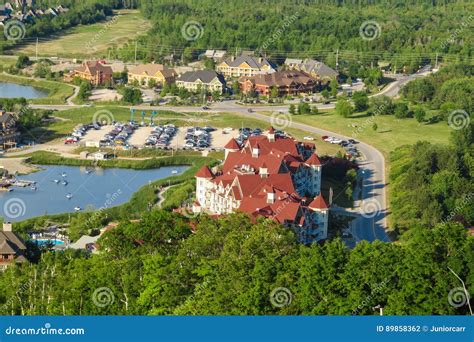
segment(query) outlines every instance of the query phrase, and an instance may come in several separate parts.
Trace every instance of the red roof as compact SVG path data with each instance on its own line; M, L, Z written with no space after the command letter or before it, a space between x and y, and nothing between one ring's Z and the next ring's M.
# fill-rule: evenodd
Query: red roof
M309 165L313 165L320 166L321 165L321 161L320 160L314 152L305 162L305 163Z
M308 206L309 208L316 209L328 209L328 206L324 199L322 195L320 193Z
M210 170L207 166L203 166L196 174L195 177L206 178L212 178L213 176Z
M230 149L239 150L240 148L240 147L237 142L233 137L224 147L226 149Z

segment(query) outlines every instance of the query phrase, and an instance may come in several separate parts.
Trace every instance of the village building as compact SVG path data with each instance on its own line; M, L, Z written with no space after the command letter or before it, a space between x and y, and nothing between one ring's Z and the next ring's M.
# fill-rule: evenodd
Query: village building
M268 96L272 94L272 89L276 89L278 96L291 95L297 95L301 93L311 93L316 89L317 81L307 73L299 71L280 71L270 74L262 74L250 77L243 76L239 80L239 85L242 93L247 94L253 92L261 95Z
M86 61L80 66L76 68L69 74L65 76L65 81L70 81L76 77L89 82L94 86L113 85L113 72L111 66L106 66L102 63L98 61Z
M0 271L4 271L8 266L16 262L25 262L26 260L24 253L26 251L26 247L21 239L17 234L12 231L12 224L7 222L8 223L3 223L3 229L0 233Z
M246 55L241 55L236 58L233 56L229 58L217 65L216 70L221 73L228 78L236 78L244 76L250 77L259 74L264 74L276 72L276 66L270 61L263 57L257 57Z
M323 63L309 58L305 59L300 59L288 58L285 60L284 67L288 70L293 70L302 71L308 74L312 77L316 79L321 83L327 83L331 80L338 77L339 73L335 70Z
M197 92L201 90L205 90L209 92L218 92L222 94L225 88L225 81L223 76L214 71L210 70L200 70L194 71L187 72L181 75L176 81L176 86L184 88L192 92Z
M128 73L128 82L129 84L137 82L141 85L148 85L152 79L156 85L162 86L165 84L173 84L177 75L175 71L161 64L154 64L150 63L148 64L143 64L139 65L132 69Z
M204 55L206 58L214 60L215 62L219 62L223 60L224 59L226 55L226 51L224 50L206 50L204 54Z
M256 136L251 136L240 146L235 139L231 139L225 147L225 160L220 171L212 171L207 167L201 168L196 175L196 201L193 206L193 211L197 213L203 212L216 215L226 214L240 211L249 214L252 218L263 217L272 219L295 231L300 242L307 244L327 238L328 222L328 205L321 194L321 181L322 165L316 153L314 144L299 142L289 137L276 137L274 128L270 127L266 135Z
M14 147L16 146L20 137L20 132L18 132L17 127L16 121L14 116L12 113L8 113L0 110L0 144L4 149Z

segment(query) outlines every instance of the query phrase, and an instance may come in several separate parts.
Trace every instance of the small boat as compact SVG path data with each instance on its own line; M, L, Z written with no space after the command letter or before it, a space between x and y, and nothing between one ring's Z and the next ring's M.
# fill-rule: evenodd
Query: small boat
M54 181L57 185L60 181L58 179L55 179Z
M91 170L86 170L85 173L87 174L89 174L93 171Z
M63 177L67 177L67 175L64 171L61 175Z
M62 185L67 186L68 184L68 182L64 180L64 181L61 182Z
M67 199L70 199L74 196L72 194L68 193L66 196Z
M36 191L37 190L36 186L31 186L31 190Z
M170 173L174 174L178 174L178 170L172 170L172 172Z
M80 211L83 209L79 206L77 206L73 209L76 211Z

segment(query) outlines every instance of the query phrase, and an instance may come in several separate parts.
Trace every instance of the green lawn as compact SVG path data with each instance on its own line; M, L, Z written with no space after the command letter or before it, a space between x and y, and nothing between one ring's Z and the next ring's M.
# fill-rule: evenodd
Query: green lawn
M398 119L391 115L379 115L374 118L364 113L357 113L349 118L343 118L330 111L315 115L296 115L292 117L295 122L300 122L347 136L363 141L375 147L383 153L388 163L389 161L389 153L399 146L407 144L413 144L421 140L425 140L434 143L447 144L452 131L445 121L434 124L419 124L414 118L402 119ZM372 127L374 122L378 125L377 131L374 131ZM263 113L269 116L270 113Z
M0 73L11 67L15 65L17 61L17 57L15 56L0 56Z
M128 108L112 106L102 107L78 108L68 110L55 112L54 116L63 119L50 125L46 128L40 128L41 132L36 132L37 136L56 138L67 136L78 124L92 122L93 118L96 113L101 116L111 118L117 121L128 121L130 118L130 111ZM172 123L178 126L201 125L209 125L220 128L231 127L237 129L243 126L248 127L266 129L270 124L256 119L251 119L234 114L228 113L211 114L206 113L186 114L170 111L159 111L154 122L164 124ZM315 135L316 140L314 142L320 155L333 155L342 149L338 146L325 143ZM296 138L301 140L307 133L294 129L290 129L287 131ZM137 109L134 120L141 120L141 111ZM146 118L150 116L150 110L146 110L147 115ZM190 122L189 118L196 119L196 122Z
M107 48L114 46L119 47L129 40L145 32L152 26L148 22L137 10L120 10L113 18L109 18L107 22L102 22L89 25L79 26L67 30L58 37L47 41L42 41L38 46L38 55L43 56L56 56L76 58L93 57L103 57L107 55ZM21 46L13 51L16 54L23 53L31 56L35 55L36 47L35 43Z
M73 87L67 84L60 82L44 80L38 80L26 77L2 74L0 74L0 82L7 82L19 84L32 86L39 89L44 90L48 92L48 97L28 100L30 103L37 104L62 104L66 103L66 99L73 95L74 91Z

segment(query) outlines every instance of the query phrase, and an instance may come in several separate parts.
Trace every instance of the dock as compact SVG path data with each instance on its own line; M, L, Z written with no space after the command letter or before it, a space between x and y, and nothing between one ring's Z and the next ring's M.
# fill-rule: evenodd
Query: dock
M16 180L11 183L12 186L21 187L26 187L31 186L36 184L36 182L35 181L23 180Z

